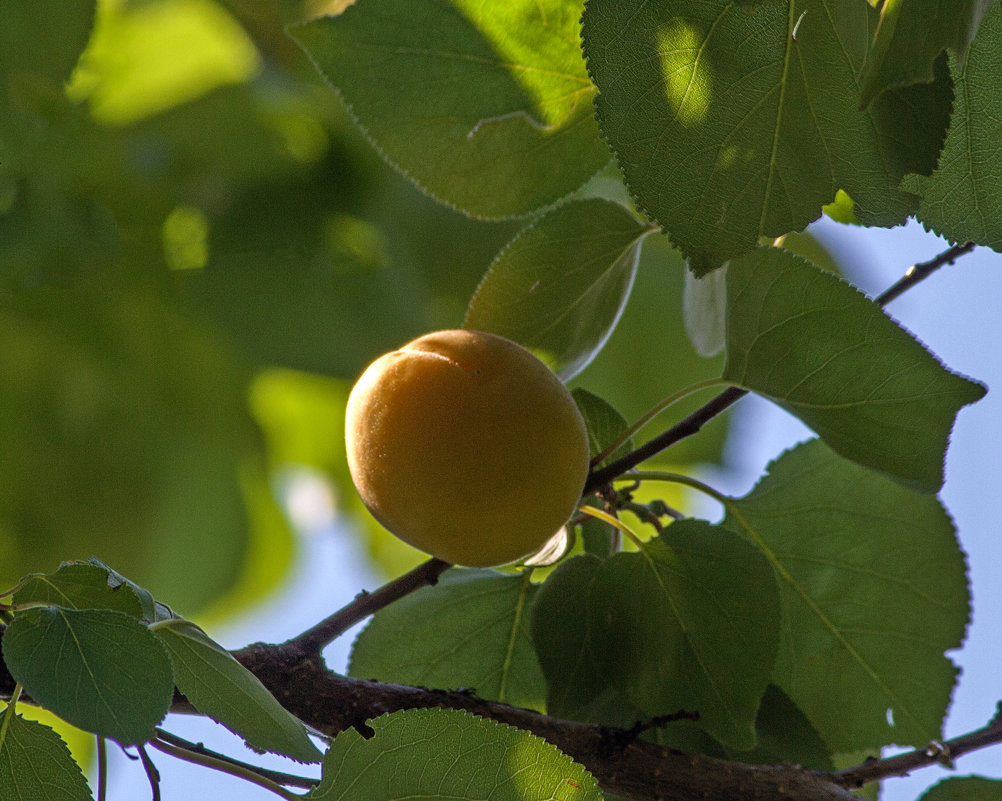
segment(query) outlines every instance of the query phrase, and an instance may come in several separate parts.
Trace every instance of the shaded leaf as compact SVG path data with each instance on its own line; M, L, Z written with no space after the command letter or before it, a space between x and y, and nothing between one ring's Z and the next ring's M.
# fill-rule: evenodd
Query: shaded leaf
M443 689L469 688L482 698L521 707L543 709L545 685L528 631L529 614L537 591L525 575L504 575L492 570L451 569L445 573L437 585L420 589L377 612L353 644L348 673L356 677Z
M17 613L3 636L3 656L11 674L37 702L73 725L127 745L146 741L165 714L172 699L174 685L167 653L150 631L132 616L113 610L80 610L52 607L31 609Z
M755 716L767 685L777 647L779 611L775 580L765 559L741 539L703 521L686 520L674 524L635 553L620 553L604 561L587 555L564 562L544 584L534 609L532 633L549 686L548 710L553 714L588 719L619 696L648 717L685 710L700 712L699 726L725 745L746 749L755 744Z
M451 801L462 798L489 798L493 801L600 801L602 796L591 774L549 743L527 732L456 710L432 709L410 709L368 721L375 734L367 740L351 728L338 735L325 756L322 782L305 797L325 801L365 798L369 801L395 801L405 796L430 801Z
M572 395L585 421L589 442L589 452L592 460L627 431L629 424L613 406L601 398L581 387L572 390ZM632 438L628 438L599 464L603 464L614 461L633 449Z
M752 13L726 0L650 3L639 0L589 0L584 17L583 38L590 73L599 90L596 101L600 125L640 206L665 227L699 276L755 246L762 235L771 238L807 226L842 188L854 199L856 219L866 224L891 225L903 222L916 206L917 198L897 186L904 173L921 171L933 156L940 132L931 122L947 99L936 91L907 105L894 100L858 111L856 75L864 59L873 11L866 4L813 0L758 4Z
M771 683L763 696L756 723L758 741L753 751L731 751L730 757L749 764L769 764L793 763L809 769L826 770L834 769L829 747L805 715L782 689Z
M8 713L3 722L2 736L0 740L0 801L90 801L93 797L79 765L73 758L61 737L48 726Z
M891 88L933 80L933 63L947 47L962 59L993 0L887 0L883 0L878 23L861 76L860 104L865 107L880 93Z
M169 653L177 687L197 709L243 737L252 748L282 754L301 762L317 762L321 756L307 734L304 725L282 707L274 697L255 676L238 662L221 646L212 640L196 625L183 619L172 619L154 625L150 628Z
M831 748L841 753L893 743L919 746L938 738L958 669L943 653L961 645L968 619L968 592L965 562L948 515L936 498L910 491L895 482L836 455L817 439L786 452L770 466L768 473L747 496L728 502L724 525L754 541L769 560L779 582L783 617L779 651L773 679L807 716Z
M574 0L522 1L484 5L473 0L434 0L416 5L405 0L361 0L337 16L315 20L290 31L339 94L385 159L436 199L481 218L520 216L552 203L576 189L610 160L608 150L599 137L590 102L594 89L586 73L579 49L580 4Z
M100 566L83 562L68 562L62 564L56 572L51 574L31 574L14 595L12 601L17 604L38 602L75 609L95 608L117 610L137 618L141 616L143 611L140 599L132 589L122 585L110 586L108 572Z
M960 408L983 397L985 387L947 371L922 345L852 286L795 256L767 247L730 263L727 282L727 356L723 378L768 397L812 427L839 454L879 470L923 491L936 492L942 486L945 454L953 421Z
M96 566L105 571L107 575L107 582L110 587L117 590L121 587L125 587L133 592L140 601L142 613L142 620L147 623L178 617L167 605L154 600L150 592L119 573L95 557L89 557L88 563Z
M617 203L596 199L567 202L543 215L515 237L493 262L469 304L463 326L504 336L532 350L567 382L587 366L607 340L620 317L633 285L642 239L652 231Z
M902 184L904 188L922 195L917 217L925 227L955 242L973 241L1002 252L1002 102L1002 85L997 78L1002 72L1002 7L995 3L987 15L963 65L953 54L950 58L950 70L954 82L955 100L951 122L936 169L929 178L908 174Z

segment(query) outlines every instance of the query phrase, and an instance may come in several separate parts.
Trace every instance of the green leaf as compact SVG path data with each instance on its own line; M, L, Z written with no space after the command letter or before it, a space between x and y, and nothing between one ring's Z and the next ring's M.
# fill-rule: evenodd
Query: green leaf
M0 770L0 801L90 801L93 797L79 765L73 758L61 737L49 727L34 721L24 719L21 715L11 715L8 711L0 721Z
M936 498L912 492L892 480L840 458L817 439L787 452L771 465L768 473L746 497L728 502L724 525L752 540L770 560L780 586L783 619L779 655L772 678L806 714L828 744L838 753L890 743L919 746L938 738L958 670L943 653L961 645L969 615L965 562L948 515Z
M920 797L920 801L1002 801L1002 781L978 776L968 776L966 777L954 777L946 779L936 784Z
M808 225L842 188L853 198L857 220L869 225L901 224L914 209L918 199L897 186L904 173L921 171L931 158L930 141L937 144L933 110L949 100L935 91L920 105L907 106L896 101L858 111L856 75L864 59L873 11L866 4L808 0L758 4L753 13L725 0L646 2L639 0L590 0L583 19L583 40L590 73L599 90L596 105L602 129L641 208L665 227L698 276L755 247L761 236L772 238Z
M567 382L585 368L605 343L622 314L634 281L642 239L654 229L642 224L619 204L599 199L570 201L550 211L526 228L497 256L471 300L463 326L504 336L532 350Z
M766 396L808 424L839 454L884 472L921 491L936 492L942 486L944 458L953 421L960 408L983 397L985 387L948 371L916 340L849 284L793 255L771 248L764 248L732 262L728 268L727 355L723 378Z
M178 616L167 605L154 600L150 592L116 571L95 557L90 557L87 562L98 567L106 572L108 585L113 589L117 590L121 587L126 587L134 593L140 601L142 612L142 620L147 623L174 618Z
M610 160L609 152L598 134L591 106L593 91L579 49L580 4L575 0L521 0L487 5L470 0L433 0L416 5L406 0L361 0L338 16L318 19L290 31L337 91L385 159L434 197L480 218L499 218L522 215L553 203L576 189Z
M572 395L585 421L588 434L590 455L593 459L627 431L629 424L613 406L601 398L585 389L579 387L572 390ZM627 439L602 461L602 464L614 461L633 449L632 437Z
M121 585L111 587L109 573L103 568L93 564L81 562L68 562L62 564L54 574L33 574L27 577L12 599L15 604L38 602L74 609L96 608L117 610L138 618L143 614L139 597L128 587Z
M433 709L414 709L383 716L368 722L375 734L367 740L351 728L338 735L325 756L321 783L305 797L319 801L363 798L369 801L395 801L404 797L435 801L453 801L465 798L489 798L493 801L600 801L602 797L591 774L555 747L528 732L455 710Z
M588 555L563 563L543 585L535 607L532 629L542 668L549 684L548 710L554 714L588 718L604 705L620 696L648 717L685 710L700 712L699 726L725 745L745 749L755 745L755 717L772 669L778 643L779 609L775 581L767 561L744 541L704 521L686 520L671 525L657 538L644 544L638 553L620 553L604 561Z
M35 701L78 728L111 738L125 745L141 743L149 739L170 705L174 685L167 653L150 631L132 616L113 610L80 610L53 607L30 609L17 614L3 636L3 656L12 675Z
M1002 85L997 78L1002 72L1002 7L995 3L986 17L963 65L953 54L950 58L950 70L954 83L955 101L950 125L937 167L930 177L907 175L902 184L905 189L923 195L917 216L925 227L955 242L973 241L1002 252L1002 184L999 165L1002 157Z
M282 754L300 762L318 762L321 756L307 734L304 725L290 713L284 709L258 679L238 662L221 646L212 640L195 624L183 619L171 619L152 625L151 630L167 649L178 688L198 711L209 716L244 738L251 748Z
M354 643L349 664L349 674L355 677L444 689L469 688L480 697L522 707L542 709L546 686L528 632L529 612L537 591L525 575L504 575L491 570L450 569L434 587L424 587L376 613Z
M809 769L834 770L829 748L813 725L786 693L774 684L770 684L763 696L756 723L758 739L755 749L745 752L731 751L730 757L749 764L768 764L793 763Z
M886 0L882 1L878 23L862 74L860 104L865 107L880 93L891 88L933 80L933 64L945 48L949 48L962 58L965 54L993 0Z

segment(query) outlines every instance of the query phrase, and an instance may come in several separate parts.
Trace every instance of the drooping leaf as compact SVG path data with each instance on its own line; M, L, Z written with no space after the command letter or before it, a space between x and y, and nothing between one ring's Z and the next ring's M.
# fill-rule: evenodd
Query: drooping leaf
M489 798L493 801L599 801L602 797L591 774L549 743L525 731L455 710L433 709L414 709L383 716L368 722L375 734L366 740L352 728L338 735L325 756L321 783L305 797L319 801L345 801L364 798L368 801L393 801L405 797L428 801L451 801L462 798Z
M574 0L519 1L484 5L473 0L433 0L416 6L404 0L381 1L361 0L336 17L323 18L292 29L292 34L335 88L385 159L434 197L478 217L497 218L522 215L551 204L580 186L609 160L609 152L599 137L590 102L595 90L586 73L579 49L580 5Z
M953 421L960 408L983 397L985 387L949 372L916 340L849 284L793 255L767 247L730 262L727 283L727 356L723 378L766 396L808 424L839 454L884 472L925 492L937 492L942 485L945 454Z
M31 574L12 597L13 602L19 604L39 602L75 609L115 609L137 618L141 617L143 609L139 598L131 588L123 585L113 587L109 585L109 573L101 567L85 562L68 562L62 564L54 574Z
M807 226L842 188L853 198L857 220L871 225L901 224L914 209L918 198L897 186L904 173L923 171L938 143L934 111L950 100L937 91L905 105L896 100L859 112L856 76L865 56L872 10L866 4L808 0L758 4L752 13L727 0L649 3L638 0L589 0L584 17L583 38L590 73L599 90L596 101L600 125L640 206L665 227L699 276L755 246L761 236L774 237Z
M585 421L589 442L590 457L594 459L627 431L629 424L613 406L603 399L581 387L572 390L572 395ZM599 464L614 461L624 455L632 449L632 437L629 437Z
M920 797L920 801L1002 801L1002 780L976 776L948 778L936 784Z
M568 202L550 211L521 232L495 259L469 304L463 326L504 336L534 351L567 382L587 366L607 340L620 317L633 285L642 239L652 231L617 203L595 199Z
M590 556L578 557L560 566L542 586L534 611L532 634L549 687L548 710L554 714L589 719L619 696L648 717L685 710L700 712L699 726L725 745L746 749L755 745L755 718L770 675L778 642L779 610L775 580L765 559L745 542L704 521L685 520L671 525L656 539L645 543L638 553L620 553L604 561Z
M5 801L92 801L93 797L79 765L73 758L61 737L49 727L15 714L4 720L0 745L0 800Z
M526 576L505 575L489 570L452 569L433 587L422 588L376 613L354 643L348 673L356 677L444 689L469 688L482 698L528 708L542 709L546 689L528 630L530 610L537 591Z
M960 645L968 619L968 593L965 562L948 515L936 498L917 493L836 455L817 439L786 452L770 466L768 473L748 495L729 502L724 525L752 540L768 558L779 582L783 617L779 653L772 678L808 717L828 744L839 753L886 744L919 745L937 739L958 670L943 653Z
M945 48L949 48L963 59L992 0L883 0L877 26L862 74L860 104L865 107L880 93L891 88L933 80L933 64Z
M3 656L11 674L37 702L75 726L115 740L124 745L140 743L149 738L169 707L174 687L168 654L150 631L135 618L120 611L47 607L18 612L3 636Z
M683 299L683 308L686 333L696 352L707 358L717 355L724 349L726 309L726 263L721 269L697 279L690 271L686 271Z
M252 748L284 755L301 762L317 762L321 756L307 734L303 724L283 708L259 680L195 624L183 619L171 619L152 625L151 629L169 653L177 687L198 710L243 737Z
M1002 8L995 2L984 20L963 64L952 54L950 58L950 71L953 76L955 99L951 121L937 167L930 177L912 174L905 177L902 187L922 195L917 217L925 227L955 242L973 241L1002 252L1002 184L999 165L1002 160L1002 85L997 78L1002 72Z

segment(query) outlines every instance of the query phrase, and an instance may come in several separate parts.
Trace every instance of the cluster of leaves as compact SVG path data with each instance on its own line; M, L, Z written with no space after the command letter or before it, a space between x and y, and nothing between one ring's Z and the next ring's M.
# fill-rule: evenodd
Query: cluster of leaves
M870 4L813 0L622 2L578 1L360 0L344 12L290 29L384 159L435 200L494 225L442 222L456 236L475 231L469 251L433 275L440 282L501 247L467 307L464 325L508 336L534 350L563 377L593 388L587 369L610 339L637 284L640 259L672 242L696 276L714 275L723 288L718 325L725 358L717 383L759 393L801 419L820 436L780 456L752 491L737 499L675 472L630 471L623 480L682 484L706 493L725 507L722 522L681 519L645 540L614 515L578 524L582 548L547 575L458 570L378 612L355 644L349 670L354 676L429 686L474 688L480 697L620 727L690 709L699 715L649 735L675 747L750 762L790 762L827 769L844 753L938 740L957 672L945 652L960 646L970 613L965 564L951 520L938 499L949 432L959 409L981 397L985 388L949 371L875 302L806 259L760 242L802 229L825 212L845 222L890 227L912 216L949 239L1002 248L1002 182L998 180L1002 11L998 3L964 0L944 24L921 1ZM64 278L49 271L67 252L73 279L92 270L101 277L83 295L103 311L107 286L119 298L119 346L150 387L147 352L131 353L129 333L156 323L193 375L179 408L203 408L204 328L220 327L247 357L229 382L243 390L254 367L272 363L348 375L374 350L397 343L415 319L413 292L372 269L407 237L401 221L390 245L359 217L351 189L322 194L351 171L353 154L338 154L320 175L254 160L278 125L262 125L242 86L232 90L226 125L261 138L213 177L230 187L268 186L274 193L205 212L189 205L201 148L220 139L201 137L219 102L111 134L78 115L61 90L89 36L95 6L77 2L49 47L33 48L32 10L0 40L3 109L4 225L15 231L2 288L13 293L0 334L35 320L43 330L81 295L38 303L26 290ZM321 756L304 727L206 633L100 562L25 578L4 610L3 660L21 690L71 724L126 745L158 744L157 726L179 691L200 712L228 726L253 747L311 763ZM333 740L312 798L389 797L398 792L463 797L587 799L601 797L590 775L537 737L456 712L418 709L373 721L371 739L349 730ZM12 701L0 727L0 788L73 799L90 797L85 781L54 733L19 716ZM200 506L208 475L241 507L236 467L260 456L246 411L229 409L225 427L190 412L157 441L201 454L201 427L225 431L214 452L228 455L188 479L177 506ZM632 429L606 399L577 390L599 464L630 451ZM134 269L152 220L164 222L163 271L202 267L205 227L212 223L214 252L204 275L179 277L165 307L158 280ZM275 207L296 218L307 255L280 256L282 242L246 258L255 230ZM132 157L166 186L153 204L134 202L144 183L131 176L102 188L81 145L101 163ZM252 398L272 440L281 439L281 396L264 380ZM61 410L64 428L120 408L99 396L89 408ZM594 501L615 515L633 501L623 486ZM66 324L42 353L65 359L74 326ZM149 143L169 142L183 171L164 168ZM197 539L214 521L186 519L177 527ZM27 505L0 496L0 513L15 521ZM45 190L75 201L39 213ZM384 342L352 336L372 325L374 308ZM210 208L217 187L206 181L194 195ZM344 214L318 220L318 199ZM9 388L27 410L37 396ZM412 230L442 218L424 210ZM631 550L615 547L621 532L635 539ZM309 190L310 203L277 203ZM57 394L40 378L28 387ZM397 213L423 208L397 200ZM666 506L647 507L656 523ZM142 408L160 408L151 391Z

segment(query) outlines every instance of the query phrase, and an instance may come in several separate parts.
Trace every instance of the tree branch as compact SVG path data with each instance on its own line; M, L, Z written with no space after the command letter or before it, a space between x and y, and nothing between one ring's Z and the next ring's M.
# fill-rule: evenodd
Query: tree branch
M990 746L1002 743L1002 702L999 703L999 713L982 729L949 740L931 743L924 748L895 756L881 759L873 759L851 768L839 771L835 775L844 787L857 788L874 781L896 776L903 776L917 769L934 765L948 763L964 754Z
M389 582L373 592L361 591L354 600L330 616L280 646L291 653L317 653L352 626L396 600L423 586L436 584L439 576L452 565L437 558L431 558L410 571Z
M485 700L467 692L434 690L358 679L338 675L326 669L319 654L292 656L280 646L256 644L234 653L237 659L255 674L287 709L315 728L332 737L351 726L369 737L373 732L366 722L381 715L410 708L445 708L462 710L531 732L547 740L589 770L605 791L638 801L691 801L695 798L711 798L715 801L791 801L858 801L833 774L790 766L756 766L721 760L697 754L686 754L637 738L637 732L561 719Z

